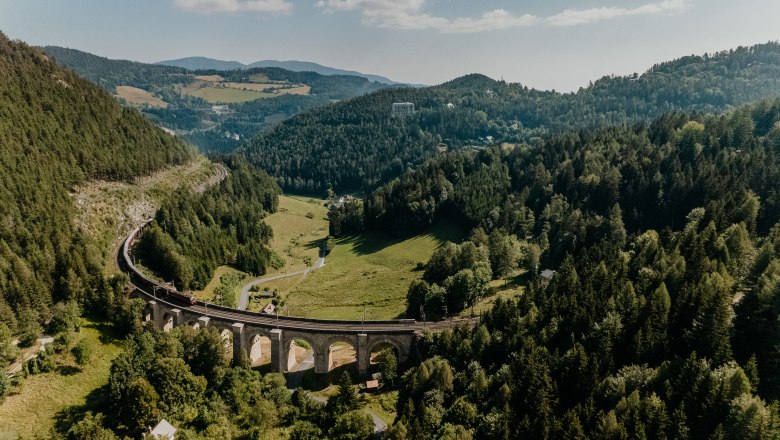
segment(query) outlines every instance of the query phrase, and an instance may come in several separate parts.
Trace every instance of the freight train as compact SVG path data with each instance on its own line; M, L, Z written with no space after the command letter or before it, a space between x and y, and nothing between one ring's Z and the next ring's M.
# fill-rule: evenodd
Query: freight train
M134 264L130 255L131 249L136 240L141 234L144 227L150 223L153 219L149 219L140 226L131 232L131 233L122 245L121 254L119 261L122 268L128 273L131 283L140 289L148 293L151 293L191 305L196 304L196 297L190 292L182 292L170 286L158 283L144 275Z

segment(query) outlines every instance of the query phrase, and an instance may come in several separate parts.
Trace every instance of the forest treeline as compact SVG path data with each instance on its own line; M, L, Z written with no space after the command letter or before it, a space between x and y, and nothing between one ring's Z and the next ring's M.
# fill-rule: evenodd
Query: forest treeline
M162 332L136 323L137 328L127 339L124 350L112 363L108 384L105 388L105 406L80 409L64 414L57 431L52 433L53 438L108 440L124 438L143 438L163 417L177 427L176 438L205 440L287 438L295 440L344 439L368 439L373 437L374 427L371 416L361 409L367 404L346 372L340 377L338 389L324 404L314 399L310 392L300 389L291 393L287 388L284 375L277 373L260 374L247 360L232 366L225 352L225 342L216 328L198 329L179 327L170 332Z
M70 192L77 185L91 179L127 181L169 166L188 162L194 154L191 148L147 122L136 110L121 107L103 90L54 63L43 52L0 35L0 186L0 328L0 333L5 334L5 327L22 336L25 343L36 338L43 324L50 321L55 303L78 302L89 312L100 312L110 307L115 288L104 276L101 257L88 250L89 237L73 223L77 211Z
M720 116L688 116L674 112L648 124L566 133L533 146L458 152L432 160L372 194L365 202L366 227L409 235L443 215L473 229L468 241L442 246L425 266L424 279L409 286L410 316L418 316L420 305L431 317L442 303L468 306L470 299L456 285L497 268L491 255L514 240L511 263L531 272L531 282L520 297L497 301L477 327L429 335L424 345L425 361L406 372L401 379L396 421L386 436L391 439L479 438L484 439L529 438L573 439L658 438L722 439L775 438L780 434L780 374L776 348L780 342L780 219L776 183L780 177L780 101L766 101ZM557 270L548 282L537 276L543 267Z
M330 187L338 192L369 190L416 165L445 148L451 150L463 147L507 143L534 143L548 135L565 131L649 121L663 114L678 110L689 112L718 113L748 102L780 95L780 44L769 43L701 56L691 56L657 65L641 75L603 77L573 94L534 90L519 84L510 84L480 75L469 75L438 86L418 89L389 89L300 114L260 134L242 148L250 161L268 171L284 189L322 194ZM415 114L404 118L392 118L392 102L408 102L415 104Z
M166 108L143 107L139 109L156 124L175 130L187 141L197 145L203 152L214 151L228 154L242 143L225 136L226 131L248 139L271 124L306 110L327 105L335 101L369 93L388 86L358 76L338 75L322 75L312 72L294 72L278 68L257 68L231 71L203 70L192 71L184 68L122 60L114 60L77 50L47 45L44 50L57 61L112 93L116 93L116 87L125 85L140 88L153 94L169 104ZM230 104L230 111L224 114L217 114L212 111L212 104L203 99L182 93L178 86L191 84L197 75L218 75L232 82L247 82L252 75L263 75L272 81L282 81L305 84L311 87L310 95L282 95L241 103Z
M166 281L172 281L179 290L204 289L213 276L216 267L229 263L238 269L256 276L264 274L269 266L280 267L283 261L267 247L274 232L263 220L266 215L277 210L280 191L274 180L263 171L249 167L241 157L223 157L230 169L228 177L219 184L199 194L183 188L163 202L150 226L145 229L137 246L137 254L144 263Z

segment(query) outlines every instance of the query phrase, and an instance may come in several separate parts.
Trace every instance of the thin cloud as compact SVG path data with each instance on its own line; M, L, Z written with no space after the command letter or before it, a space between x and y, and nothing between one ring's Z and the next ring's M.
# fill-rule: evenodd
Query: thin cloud
M568 9L547 18L545 22L554 26L574 26L623 17L643 15L654 15L668 13L678 13L688 9L688 4L687 0L665 0L660 2L646 4L633 9L613 7L607 7L578 10L574 9Z
M428 14L422 10L427 0L318 0L316 5L328 12L347 11L359 11L366 26L407 30L434 30L444 33L470 33L530 26L535 25L566 26L580 25L627 16L652 15L667 13L678 13L687 9L689 0L665 0L654 3L650 3L634 8L605 7L578 10L568 9L551 16L543 17L527 14L518 15L502 9L488 11L477 17L461 17L452 19Z
M174 0L174 4L181 9L187 11L201 13L232 12L250 12L273 13L287 13L291 12L293 8L293 4L286 0Z

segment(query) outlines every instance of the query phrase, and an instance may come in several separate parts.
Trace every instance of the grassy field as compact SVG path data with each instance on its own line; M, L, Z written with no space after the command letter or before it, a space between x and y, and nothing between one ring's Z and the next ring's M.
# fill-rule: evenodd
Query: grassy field
M214 87L208 86L192 90L185 91L187 94L201 98L211 103L238 103L276 96L274 94L260 91L244 90L232 88Z
M117 93L115 96L123 99L133 105L147 105L156 108L168 108L168 103L149 92L139 88L128 86L116 86Z
M366 307L365 319L385 319L397 317L405 310L407 289L411 281L421 277L422 272L415 270L416 263L427 261L437 247L447 241L459 241L463 233L453 224L441 221L437 226L424 233L406 240L395 240L377 233L368 233L358 237L350 237L339 239L335 248L326 258L325 266L306 275L267 284L272 291L276 287L287 299L287 314L317 318L348 319L361 319L364 303Z
M508 280L493 280L488 284L494 291L494 293L484 298L476 304L472 308L468 308L460 312L457 316L465 318L470 317L472 312L477 315L484 311L488 311L499 298L506 299L513 299L523 294L529 281L529 275L526 269L522 269L514 272Z
M280 196L279 210L265 219L266 223L273 228L274 236L270 246L285 262L285 266L279 271L268 273L292 272L305 269L304 257L309 257L312 261L316 261L319 255L319 240L327 237L328 231L327 209L324 205L325 201L306 197L288 196Z
M388 391L390 392L372 393L363 394L366 396L367 402L366 408L380 417L383 421L389 425L394 422L396 415L395 409L398 396L398 391Z
M250 82L230 82L217 75L209 76L196 76L196 82L179 88L180 92L201 98L211 103L238 103L267 98L271 98L286 94L292 94L309 95L312 89L308 85L274 81L269 81L266 77L254 75L250 78Z
M193 187L208 180L215 172L212 163L202 155L188 164L169 168L149 176L136 179L134 183L99 181L90 181L76 188L71 195L78 210L76 221L77 225L84 230L91 239L89 243L94 253L103 257L107 274L117 271L113 258L113 252L131 227L152 216L163 199L169 195L177 188L183 185Z
M200 76L195 76L195 79L203 81L213 82L217 82L225 80L222 76L218 75L198 75Z
M58 371L31 376L23 380L20 386L11 393L0 406L0 438L27 438L31 437L48 438L58 419L62 419L79 413L85 406L94 405L100 396L99 388L107 384L111 361L120 353L120 348L114 341L109 332L96 323L86 322L77 337L86 340L92 354L87 365L79 367L70 358L60 366Z
M215 271L214 276L204 290L198 291L193 291L193 294L200 300L211 302L215 302L214 298L215 294L221 286L232 294L232 299L226 299L224 304L237 304L241 289L252 277L248 274L228 266L220 266Z

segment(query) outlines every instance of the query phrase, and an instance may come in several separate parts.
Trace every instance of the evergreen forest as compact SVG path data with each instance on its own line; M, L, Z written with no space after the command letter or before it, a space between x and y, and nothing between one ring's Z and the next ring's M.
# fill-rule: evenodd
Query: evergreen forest
M112 303L113 287L104 276L100 257L89 251L89 237L75 225L75 204L69 193L75 186L91 179L127 181L163 168L189 161L194 153L190 147L147 122L136 110L121 107L103 90L54 63L43 52L0 35L0 201L2 220L0 224L0 328L22 336L22 340L34 340L40 334L41 325L51 320L53 306L57 303L79 302L86 310L103 311Z
M241 148L249 160L275 177L283 189L320 195L330 188L338 192L369 191L423 162L427 158L448 150L495 145L536 144L550 135L567 131L648 122L662 115L675 111L690 113L720 113L759 99L780 96L780 43L768 43L700 56L691 56L655 65L645 73L626 76L606 76L573 93L534 90L522 85L496 81L479 74L468 75L437 86L418 89L392 88L300 114L260 134ZM415 114L404 117L392 117L392 103L409 101L415 105Z
M207 189L202 194L194 193L185 188L178 191L163 203L150 226L144 230L137 248L137 255L164 280L172 281L180 290L203 289L213 277L215 269L221 265L230 264L243 271L256 276L264 274L269 266L279 266L281 260L266 247L274 232L263 221L264 215L277 211L279 190L274 180L264 172L250 168L241 158L229 157L225 159L231 170L229 176L218 185Z
M780 281L780 220L776 184L780 167L780 101L765 101L719 116L664 115L651 123L565 133L532 146L464 150L434 159L369 195L363 204L364 227L407 236L446 216L473 230L468 240L440 248L425 266L424 278L410 285L408 316L419 318L423 309L429 318L441 317L444 304L454 313L478 300L486 282L520 266L532 273L527 291L515 299L499 299L477 327L431 334L425 339L425 360L401 376L397 419L387 438L494 438L662 438L721 439L776 438L780 433L777 402L780 395L777 355ZM557 271L550 279L538 276L545 267Z

